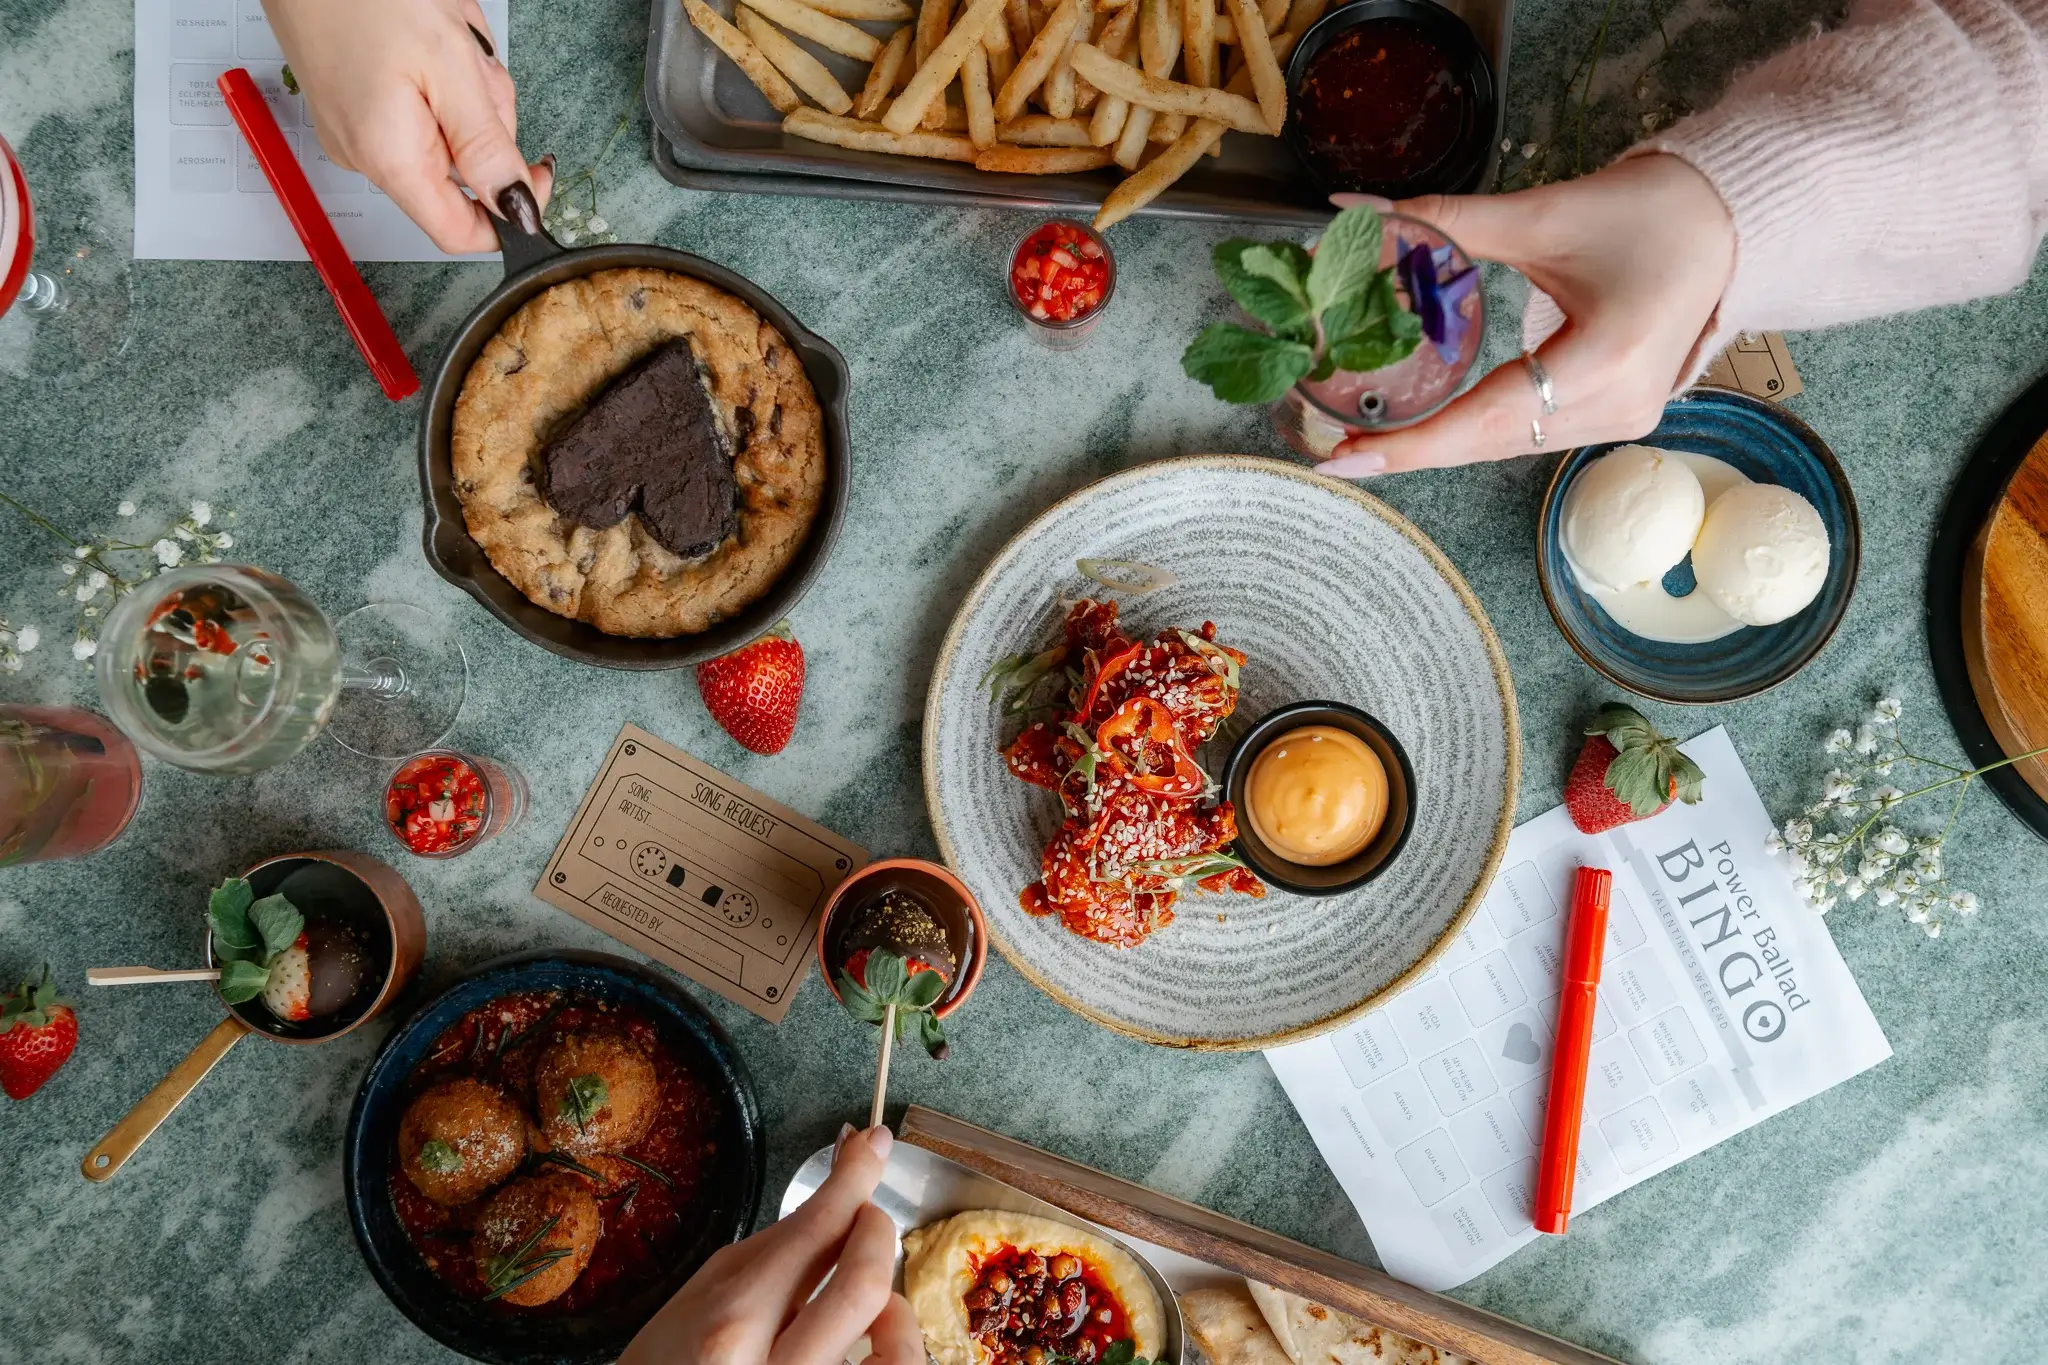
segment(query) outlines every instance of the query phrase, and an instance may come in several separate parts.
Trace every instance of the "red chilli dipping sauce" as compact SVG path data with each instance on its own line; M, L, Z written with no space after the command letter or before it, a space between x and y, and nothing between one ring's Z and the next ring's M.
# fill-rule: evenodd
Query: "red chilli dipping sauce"
M1454 151L1477 115L1477 96L1456 58L1421 24L1411 19L1391 17L1363 22L1341 33L1311 59L1303 73L1295 104L1299 143L1315 176L1329 188L1365 192L1393 193L1430 172Z

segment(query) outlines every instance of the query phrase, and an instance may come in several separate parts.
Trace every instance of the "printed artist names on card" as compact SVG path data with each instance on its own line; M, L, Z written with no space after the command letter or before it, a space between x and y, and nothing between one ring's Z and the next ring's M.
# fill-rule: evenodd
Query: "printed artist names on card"
M536 889L538 895L771 1020L779 1020L809 964L819 916L832 889L868 860L862 849L649 734L630 725L619 735Z

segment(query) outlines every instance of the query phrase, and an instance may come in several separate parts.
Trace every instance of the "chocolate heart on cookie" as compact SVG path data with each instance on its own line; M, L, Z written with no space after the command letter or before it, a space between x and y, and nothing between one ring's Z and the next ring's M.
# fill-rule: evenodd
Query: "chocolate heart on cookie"
M655 349L611 382L557 439L542 447L546 501L560 515L590 529L605 529L636 513L652 540L686 560L707 555L738 528L733 450L715 418L711 397L698 361L686 340L678 338Z

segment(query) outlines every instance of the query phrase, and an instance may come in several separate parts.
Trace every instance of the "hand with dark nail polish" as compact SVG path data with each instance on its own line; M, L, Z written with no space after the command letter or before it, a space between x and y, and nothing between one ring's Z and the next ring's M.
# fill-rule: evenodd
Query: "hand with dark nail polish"
M494 251L499 245L486 206L514 181L526 181L544 206L553 184L552 162L528 163L518 148L513 84L497 57L488 22L475 0L265 0L266 13L309 105L321 144L335 164L367 174L447 253Z

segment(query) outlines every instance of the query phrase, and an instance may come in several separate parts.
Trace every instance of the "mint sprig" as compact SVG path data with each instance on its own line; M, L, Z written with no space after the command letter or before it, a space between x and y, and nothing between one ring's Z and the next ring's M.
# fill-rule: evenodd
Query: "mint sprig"
M921 1042L934 1059L943 1060L950 1052L943 1028L932 1009L948 985L947 977L935 970L911 973L902 957L886 948L870 949L863 971L864 983L842 967L835 979L846 1012L863 1022L882 1025L892 1004L896 1011L896 1035L900 1038L914 1017Z
M1184 371L1230 403L1274 402L1303 379L1324 379L1338 369L1365 373L1397 363L1413 353L1423 334L1420 320L1402 304L1394 288L1395 267L1380 268L1382 221L1373 209L1355 206L1340 213L1323 236L1313 256L1296 243L1231 239L1213 250L1214 266L1227 291L1245 312L1272 330L1263 333L1232 323L1211 324L1196 337L1181 357Z
M215 956L224 968L218 990L228 1004L242 1004L262 994L278 958L295 943L304 927L304 916L282 893L256 899L249 881L231 877L210 893L208 914Z

